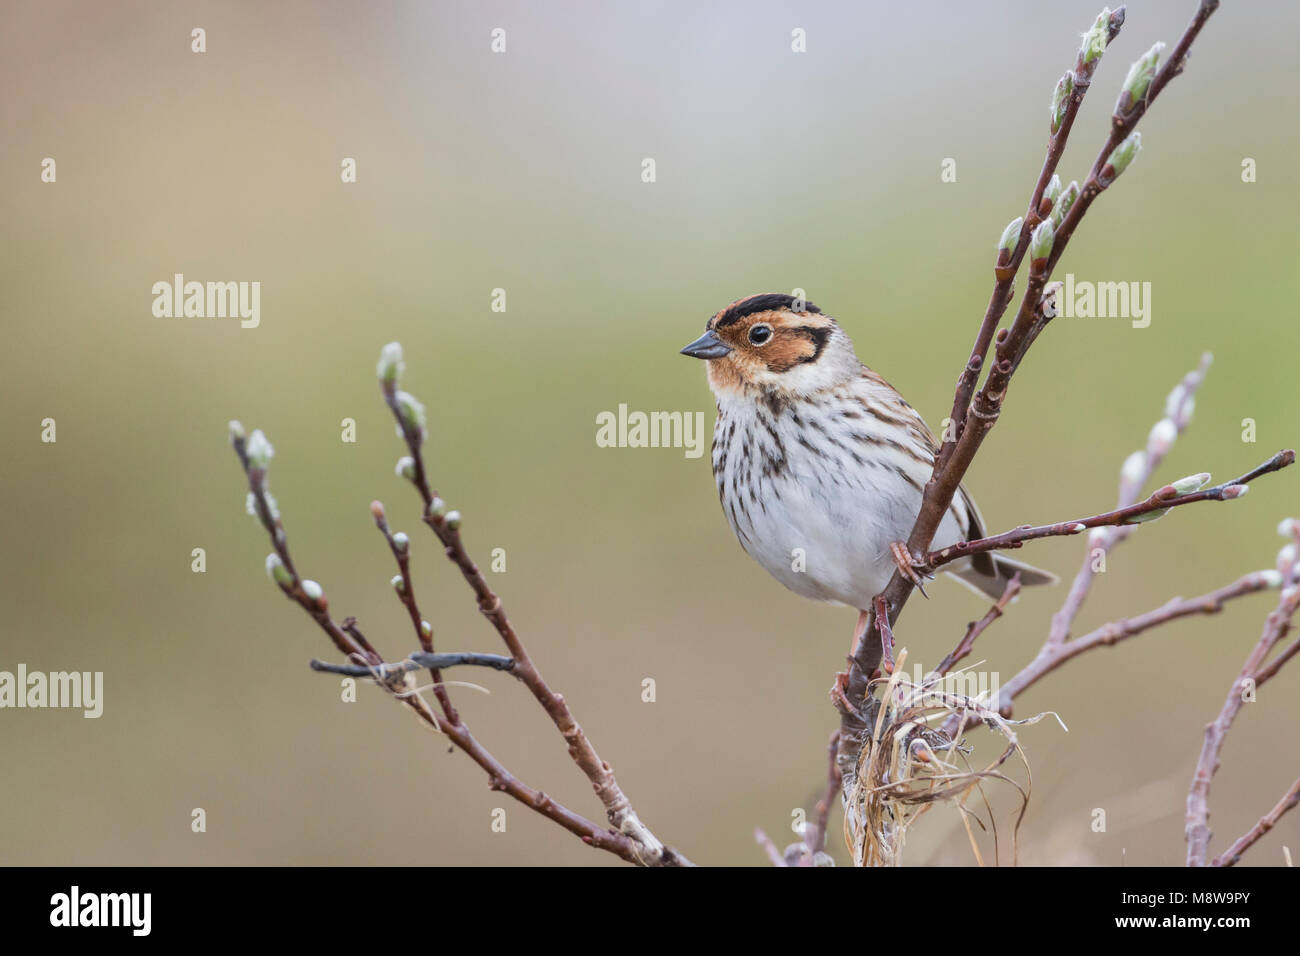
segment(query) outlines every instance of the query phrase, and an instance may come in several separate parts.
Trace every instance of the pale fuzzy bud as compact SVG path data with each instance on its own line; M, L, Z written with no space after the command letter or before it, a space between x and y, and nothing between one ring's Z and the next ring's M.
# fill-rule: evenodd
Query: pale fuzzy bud
M266 570L269 577L278 584L286 587L292 585L292 576L276 552L271 554L266 557Z
M278 520L280 516L276 499L268 493L264 493L264 498L272 520ZM246 497L246 510L249 515L254 517L258 517L256 505L256 498L252 492L249 492Z
M1183 495L1191 493L1199 490L1209 483L1211 476L1209 473L1201 473L1185 477L1171 483L1176 494Z
M1155 455L1162 455L1167 453L1177 437L1178 432L1174 422L1169 419L1161 419L1152 429L1148 437L1147 451Z
M303 593L319 608L323 610L328 603L322 588L318 583L312 580L302 580L301 585Z
M1289 602L1295 599L1297 595L1297 591L1300 590L1300 586L1296 585L1292 585L1281 592L1280 599L1283 602Z
M1081 65L1087 66L1095 63L1105 50L1111 37L1111 23L1112 15L1110 10L1107 6L1101 12L1092 25L1084 35L1079 54L1079 61Z
M1295 518L1289 517L1282 520L1277 527L1277 533L1281 536L1288 538L1295 536L1300 525Z
M444 500L439 497L434 497L427 507L426 511L429 516L434 517L442 517L446 512L446 504Z
M377 368L377 375L382 384L396 385L405 368L403 358L402 348L399 342L392 342L383 346Z
M1145 99L1151 83L1155 77L1161 52L1166 48L1164 42L1157 42L1141 57L1131 65L1125 80L1115 108L1115 115L1122 117L1127 116L1135 107Z
M1223 500L1232 500L1244 497L1249 492L1250 486L1246 485L1234 485L1223 490Z
M1061 194L1062 190L1062 184L1059 175L1053 174L1043 193L1043 199L1054 205Z
M415 459L410 456L403 456L396 462L395 472L398 477L414 481L416 474Z
M1295 563L1297 556L1297 550L1295 544L1288 544L1278 551L1276 562L1276 566L1280 572L1284 572L1288 569Z
M1031 236L1029 254L1032 261L1043 260L1050 256L1054 240L1054 228L1050 218L1042 221L1034 230Z
M1087 526L1081 523L1076 523L1070 529L1072 533L1080 533L1087 530Z
M420 635L427 640L431 640L433 635L433 630L429 621L425 620L421 620L420 625Z
M1172 420L1177 418L1180 411L1185 400L1188 396L1186 387L1180 383L1169 394L1166 401L1165 413L1165 417Z
M382 502L374 499L370 504L370 511L374 520L378 523L382 523L386 522L386 513Z
M452 530L458 530L462 520L459 511L454 510L447 512L445 519L445 523L448 528Z
M1113 150L1103 165L1102 169L1098 175L1098 183L1104 187L1109 186L1118 176L1124 172L1141 149L1141 133L1135 130L1119 144Z
M1054 89L1050 104L1050 128L1053 135L1058 132L1062 124L1069 106L1074 89L1074 74L1068 70L1061 78Z
M1135 451L1127 457L1121 469L1121 481L1126 485L1135 485L1143 481L1146 474L1148 455L1142 451Z
M246 455L251 467L262 470L266 470L275 451L263 433L260 429L253 432L246 445Z
M812 863L813 867L833 867L836 865L833 858L824 851L818 851L813 856Z
M1143 513L1132 517L1123 522L1125 524L1138 524L1151 522L1157 520L1167 514L1171 509L1165 508Z
M407 392L399 391L395 397L402 419L407 429L415 433L418 437L423 438L426 432L426 413L423 405Z
M404 553L409 549L409 539L406 533L402 532L397 532L392 536L394 546L399 552Z
M1018 245L1021 229L1023 225L1023 217L1018 217L1008 224L1001 236L998 247L1001 251L1013 256Z
M246 440L246 435L243 425L237 420L231 420L228 424L229 436L232 443L242 442Z
M1089 548L1105 547L1109 541L1110 535L1109 529L1105 527L1098 527L1091 530L1089 537Z
M1070 181L1054 204L1051 211L1051 219L1054 229L1059 229L1065 217L1079 196L1079 187L1076 181Z
M395 590L400 594L405 591L405 583L402 575L398 574L393 576L390 583Z
M1283 582L1283 575L1279 570L1267 569L1262 571L1258 572L1265 583L1265 587L1272 589L1281 587Z

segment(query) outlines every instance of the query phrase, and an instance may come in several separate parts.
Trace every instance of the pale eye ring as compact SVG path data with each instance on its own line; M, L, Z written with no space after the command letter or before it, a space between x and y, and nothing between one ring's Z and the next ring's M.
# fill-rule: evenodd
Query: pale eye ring
M772 327L766 324L757 324L750 328L748 335L748 339L751 344L756 346L760 346L764 345L771 340L773 332Z

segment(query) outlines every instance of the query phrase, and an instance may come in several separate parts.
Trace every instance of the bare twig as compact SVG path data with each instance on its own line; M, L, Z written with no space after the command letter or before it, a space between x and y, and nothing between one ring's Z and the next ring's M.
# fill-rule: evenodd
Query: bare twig
M1277 606L1267 617L1260 639L1246 660L1233 684L1219 713L1205 728L1202 747L1188 794L1185 832L1188 845L1187 866L1202 866L1206 864L1210 837L1208 796L1212 780L1220 764L1220 755L1233 721L1247 700L1252 700L1267 658L1288 633L1300 602L1300 584L1297 580L1297 563L1283 570L1283 587ZM1240 854L1230 850L1228 855L1234 863ZM1241 850L1257 839L1257 834Z
M965 634L953 651L946 655L933 672L932 676L942 676L947 674L956 663L968 656L977 638L995 621L1002 616L1008 606L1015 598L1021 588L1020 576L1017 572L1007 583L1002 595L979 621L971 622Z
M928 554L925 564L917 571L931 571L955 560L975 554L1022 547L1025 542L1047 537L1078 534L1085 530L1100 527L1134 525L1157 519L1172 508L1203 501L1224 501L1239 498L1246 493L1250 481L1289 466L1295 462L1295 451L1288 449L1279 452L1257 467L1235 479L1207 489L1184 493L1173 484L1162 487L1142 502L1093 516L1042 526L1024 525L1004 533L958 543ZM1209 481L1206 474L1201 481Z
M1278 803L1249 830L1235 841L1230 847L1212 861L1214 867L1230 867L1239 862L1244 852L1248 849L1272 828L1284 814L1300 803L1300 778L1298 777Z
M1061 221L1045 220L1031 230L1029 222L1036 210L1040 217L1054 212L1039 188L1049 168L1054 169L1100 55L1124 21L1122 10L1108 16L1104 11L1086 36L1069 80L1073 85L1069 98L1055 103L1048 155L1031 199L1031 208L1018 233L1009 227L995 267L995 288L969 360L959 378L950 428L943 430L950 442L938 451L932 475L924 488L921 506L905 547L920 565L979 447L998 419L1012 377L1028 349L1050 317L1044 292L1052 271L1066 247L1073 232L1096 196L1113 182L1138 148L1128 137L1153 99L1184 66L1190 48L1218 1L1204 0L1175 48L1174 56L1148 85L1140 105L1121 99L1098 166L1069 208L1056 209ZM872 615L881 641L861 640L836 697L841 713L840 765L848 793L866 727L864 716L873 712L868 697L870 676L879 667L887 645L884 628L896 622L913 590L913 581L896 571L881 595L889 613ZM1011 326L991 335L1010 299L1011 283L1023 258L1030 260L1026 292ZM985 364L984 355L995 342L995 356L982 388L974 392L975 381Z

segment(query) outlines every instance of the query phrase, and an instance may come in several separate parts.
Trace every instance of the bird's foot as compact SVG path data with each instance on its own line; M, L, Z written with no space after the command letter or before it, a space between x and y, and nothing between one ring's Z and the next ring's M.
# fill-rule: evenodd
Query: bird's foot
M922 596L929 598L925 589L922 575L926 575L928 570L922 562L917 560L911 553L904 542L900 541L891 542L889 549L900 574L921 592Z

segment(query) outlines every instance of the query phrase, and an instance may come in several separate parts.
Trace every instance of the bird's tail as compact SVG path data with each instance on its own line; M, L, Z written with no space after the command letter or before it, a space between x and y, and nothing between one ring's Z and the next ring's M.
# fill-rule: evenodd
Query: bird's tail
M995 600L1000 598L1008 581L1018 572L1023 586L1055 584L1059 579L1053 574L998 553L993 553L991 569L988 562L980 561L969 562L948 572L959 581L981 594Z

